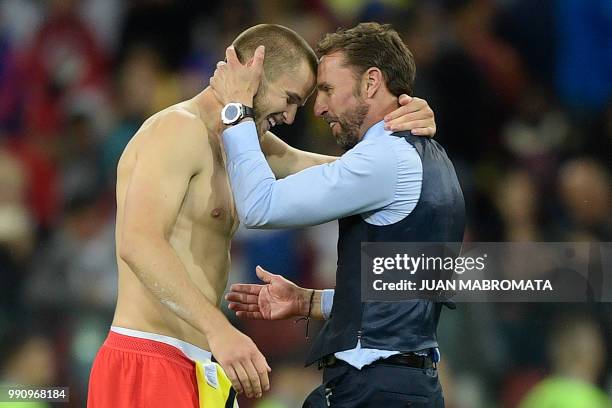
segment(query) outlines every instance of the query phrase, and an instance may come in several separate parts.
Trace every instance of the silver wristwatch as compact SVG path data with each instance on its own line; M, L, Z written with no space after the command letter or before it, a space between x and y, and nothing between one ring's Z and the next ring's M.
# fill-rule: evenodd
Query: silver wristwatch
M243 119L247 117L254 118L254 110L250 107L243 104L239 103L232 102L225 105L221 112L221 119L223 124L228 125L233 125L239 122Z

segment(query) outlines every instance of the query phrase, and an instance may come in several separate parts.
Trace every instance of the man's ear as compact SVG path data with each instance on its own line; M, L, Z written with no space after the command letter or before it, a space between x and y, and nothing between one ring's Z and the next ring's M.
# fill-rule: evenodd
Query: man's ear
M383 75L380 69L375 67L370 67L372 68L368 68L364 74L365 85L365 89L367 98L372 98L377 92L383 84Z

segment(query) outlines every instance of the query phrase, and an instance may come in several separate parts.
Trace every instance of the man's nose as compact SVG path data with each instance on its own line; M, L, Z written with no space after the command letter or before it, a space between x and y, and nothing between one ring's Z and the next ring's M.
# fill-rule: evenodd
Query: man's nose
M283 117L284 123L288 124L292 124L294 122L297 111L297 106L295 105L291 105L288 110L283 113Z
M314 111L315 115L319 117L324 115L328 110L328 108L327 104L322 96L318 95L317 95L314 106Z

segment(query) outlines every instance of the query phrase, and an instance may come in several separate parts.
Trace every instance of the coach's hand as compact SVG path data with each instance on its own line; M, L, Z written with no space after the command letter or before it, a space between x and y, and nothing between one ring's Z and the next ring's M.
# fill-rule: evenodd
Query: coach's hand
M426 136L433 137L436 132L436 125L433 111L425 100L415 97L411 97L402 93L398 99L400 107L394 111L388 114L384 117L385 125L385 129L395 131L408 131L417 136Z
M265 358L251 339L228 323L208 336L208 339L212 354L224 370L237 393L244 392L247 397L251 398L253 397L260 398L263 391L268 391L270 387L268 374L271 370Z
M299 287L292 282L279 275L273 274L258 266L256 270L257 275L265 284L261 285L255 284L233 284L225 298L230 302L228 307L235 312L238 317L242 318L276 320L306 315L308 311L310 291Z
M231 102L238 102L248 106L253 107L253 99L259 88L262 77L265 52L264 46L259 46L255 51L254 55L246 64L242 64L239 60L234 47L231 46L226 49L226 62L219 62L213 76L210 80L210 84L215 94L220 101L224 105Z

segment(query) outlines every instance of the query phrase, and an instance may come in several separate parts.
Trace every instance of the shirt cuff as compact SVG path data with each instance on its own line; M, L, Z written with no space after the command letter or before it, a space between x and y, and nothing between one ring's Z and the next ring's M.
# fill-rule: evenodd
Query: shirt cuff
M248 151L261 151L260 143L258 138L257 131L254 121L248 120L227 128L222 135L226 153L229 160L237 157L241 154Z
M326 289L322 291L321 300L321 311L323 316L326 320L330 317L331 311L333 305L333 301L335 290L331 289Z

